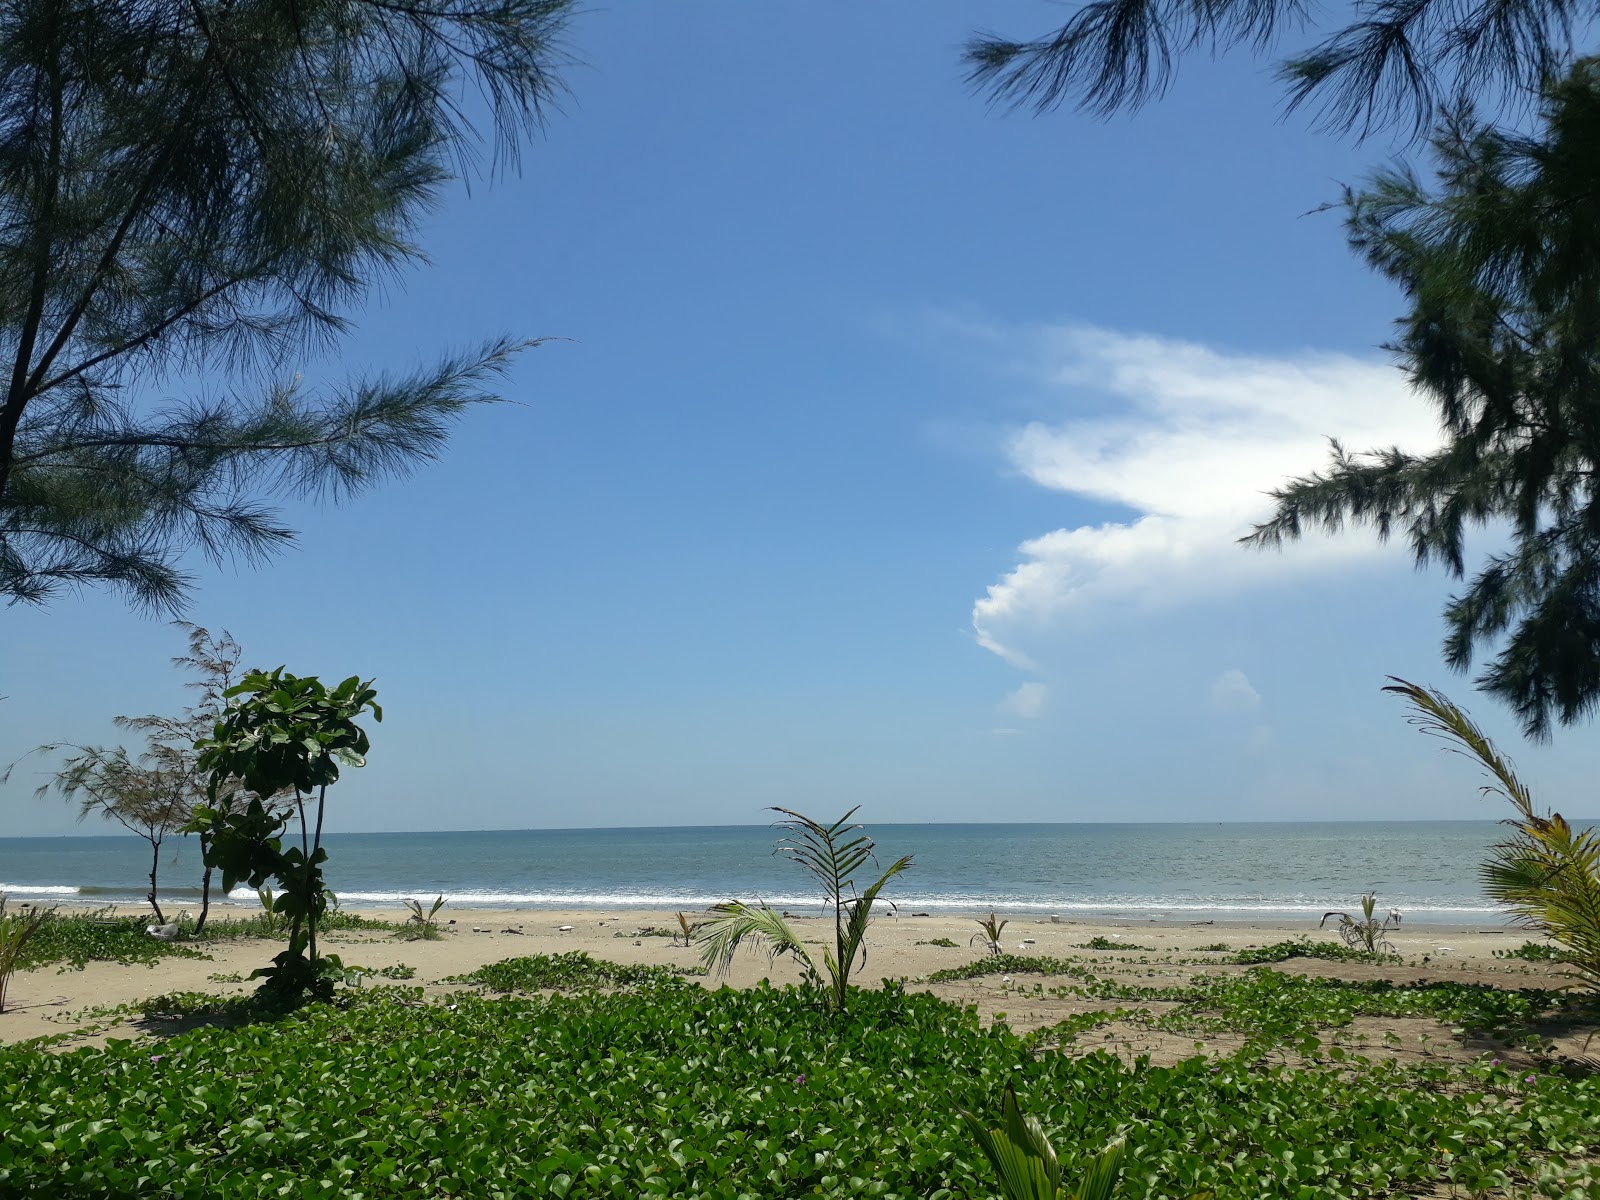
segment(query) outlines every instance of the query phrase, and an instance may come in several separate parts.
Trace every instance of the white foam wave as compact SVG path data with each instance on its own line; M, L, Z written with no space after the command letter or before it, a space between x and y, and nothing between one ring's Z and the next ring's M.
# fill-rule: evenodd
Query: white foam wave
M40 885L0 883L0 892L11 897L80 895L80 890L77 886L59 885Z

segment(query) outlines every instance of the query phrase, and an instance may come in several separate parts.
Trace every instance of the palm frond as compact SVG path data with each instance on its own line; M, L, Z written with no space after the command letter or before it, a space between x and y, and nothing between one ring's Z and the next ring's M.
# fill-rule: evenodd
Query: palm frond
M812 872L833 897L847 889L855 871L873 857L874 841L864 833L857 833L862 827L849 823L860 806L851 809L830 825L825 825L801 813L775 805L772 810L783 814L788 819L779 823L779 828L786 831L773 852L792 859Z
M1482 792L1505 797L1517 813L1505 821L1512 835L1492 846L1479 874L1486 894L1509 910L1515 919L1559 945L1562 961L1592 987L1600 988L1600 836L1592 829L1575 830L1559 813L1540 814L1510 764L1466 713L1439 692L1398 679L1384 690L1406 697L1413 709L1412 723L1425 732L1445 739L1453 750L1476 760L1492 778Z
M787 954L799 960L811 975L821 977L810 954L795 931L779 913L764 904L749 905L737 900L715 905L712 910L719 915L701 925L696 943L701 947L701 964L709 971L726 974L737 951L746 939L755 937L763 940L772 959Z

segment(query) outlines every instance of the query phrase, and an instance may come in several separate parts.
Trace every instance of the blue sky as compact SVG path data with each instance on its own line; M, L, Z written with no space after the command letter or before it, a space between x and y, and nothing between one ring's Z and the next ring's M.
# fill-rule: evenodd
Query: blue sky
M329 823L350 830L760 822L769 803L827 814L859 802L871 821L1492 817L1471 769L1406 728L1398 705L1377 691L1389 673L1444 685L1484 719L1550 803L1581 805L1597 762L1589 729L1534 748L1437 658L1447 581L1361 533L1261 557L1231 545L1274 481L1319 465L1323 436L1426 446L1433 423L1378 352L1401 301L1346 250L1336 214L1308 215L1392 151L1319 135L1282 111L1268 61L1188 61L1166 101L1113 121L993 112L961 85L959 44L1000 10L966 3L890 0L821 19L813 5L686 2L592 10L574 24L570 99L514 179L453 194L424 236L433 264L371 303L338 358L307 371L399 369L495 333L561 337L519 360L503 406L468 417L443 461L343 507L291 506L301 543L265 570L202 564L190 619L235 633L254 662L328 677L375 676L387 711L369 766L341 783ZM4 611L0 763L45 740L110 741L112 714L170 710L183 703L176 631L102 594ZM66 833L79 828L26 764L0 794L0 834ZM1040 32L1060 8L1020 3L1003 9L1007 32Z

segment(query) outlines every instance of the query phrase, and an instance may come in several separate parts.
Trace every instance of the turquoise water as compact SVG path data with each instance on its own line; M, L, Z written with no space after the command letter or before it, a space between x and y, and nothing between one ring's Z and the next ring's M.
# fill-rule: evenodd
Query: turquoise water
M1348 823L882 825L871 828L885 861L909 852L916 863L887 893L906 911L1002 911L1183 920L1300 917L1351 906L1362 891L1377 890L1382 906L1400 908L1411 920L1478 922L1496 914L1476 886L1477 865L1502 829L1492 821ZM775 834L767 825L725 827L328 835L328 878L344 903L354 906L398 906L406 898L443 894L457 907L695 908L736 896L799 909L819 901L803 870L771 854ZM68 903L136 902L143 897L149 849L137 838L110 837L0 838L0 889L14 898ZM200 867L194 839L177 839L163 854L163 892L182 905L197 896Z

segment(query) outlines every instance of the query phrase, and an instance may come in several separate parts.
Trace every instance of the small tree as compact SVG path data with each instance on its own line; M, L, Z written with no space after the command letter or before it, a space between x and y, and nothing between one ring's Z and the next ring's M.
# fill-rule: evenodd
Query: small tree
M764 940L773 957L788 953L804 965L809 983L822 987L834 1011L842 1012L847 1008L851 972L866 960L865 941L871 910L886 882L912 865L911 855L896 860L868 887L857 895L853 874L869 861L875 861L873 840L850 821L858 808L852 808L837 821L826 826L791 809L773 807L788 818L777 826L785 831L774 852L800 863L819 880L834 914L834 948L823 948L822 971L798 934L781 915L766 905L732 901L714 907L720 915L701 927L702 963L709 969L726 971L742 941L751 936Z
M188 653L174 657L173 664L198 675L185 686L200 691L200 702L177 716L117 716L116 726L145 734L147 747L135 760L126 749L59 743L38 747L35 753L71 752L57 772L38 790L41 795L53 789L81 804L80 820L95 812L118 822L151 844L150 901L158 920L165 920L156 895L160 846L170 832L185 830L198 807L211 801L207 773L200 768L197 742L211 736L226 710L226 693L234 682L243 650L228 632L215 637L205 628L183 620L176 622L188 637ZM202 932L208 917L213 869L207 865L203 871L201 909L194 932ZM219 790L216 803L230 807L236 785ZM200 833L204 859L209 833Z
M190 827L208 837L207 864L221 869L225 891L242 881L258 889L270 878L279 883L272 910L289 918L289 945L268 966L253 973L269 988L288 997L328 993L329 969L343 966L335 956L319 956L316 929L330 902L321 867L328 856L321 843L328 787L339 779L341 766L362 767L370 740L355 720L370 709L375 721L383 719L372 684L353 676L330 690L315 677L296 677L280 667L269 673L251 672L226 695L246 697L229 709L211 737L200 744L200 767L208 773L211 802L197 811ZM300 845L283 849L282 832L297 818ZM247 805L239 807L228 796L236 788L251 794Z
M212 801L207 774L200 766L198 743L211 736L226 711L226 696L238 676L243 649L226 629L218 637L202 626L180 620L172 623L187 633L189 653L172 658L173 665L197 675L184 686L199 692L199 702L176 717L152 715L116 718L117 726L147 734L151 756L157 758L185 786L184 810L180 826L186 828L198 808ZM214 867L203 865L201 907L194 932L202 933L208 919ZM215 803L231 806L237 784L219 789ZM202 830L200 837L203 864L207 856L209 833Z
M161 848L166 836L182 828L190 817L193 783L174 756L161 752L166 748L156 747L135 762L122 746L108 750L92 746L50 745L40 749L49 752L74 750L51 780L37 789L40 796L54 789L80 805L80 821L94 813L115 821L150 844L149 900L157 922L167 921L158 899L158 876Z

